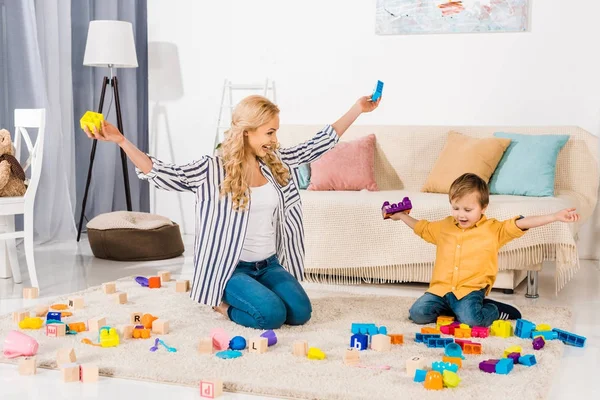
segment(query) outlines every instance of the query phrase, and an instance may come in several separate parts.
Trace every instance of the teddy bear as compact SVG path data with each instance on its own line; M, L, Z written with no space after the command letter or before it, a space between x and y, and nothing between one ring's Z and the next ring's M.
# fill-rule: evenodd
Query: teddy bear
M25 172L17 160L14 156L14 149L12 145L10 133L4 129L0 129L0 197L4 197L23 196L26 191L25 178L26 180Z

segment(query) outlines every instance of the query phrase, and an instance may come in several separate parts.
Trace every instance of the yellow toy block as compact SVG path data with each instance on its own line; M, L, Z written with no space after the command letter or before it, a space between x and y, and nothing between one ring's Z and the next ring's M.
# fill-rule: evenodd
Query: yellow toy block
M551 331L552 329L550 325L548 324L538 324L535 329L537 331Z
M446 316L438 316L436 323L436 328L439 330L441 326L449 325L450 324L454 322L454 317Z
M93 134L93 127L96 127L97 131L101 129L101 124L104 119L103 114L91 111L87 111L83 116L80 121L81 130L87 127L89 131Z
M41 318L35 317L28 317L19 322L19 328L22 329L41 329L43 325L43 322Z
M507 358L509 354L514 353L518 353L522 354L522 347L517 345L513 345L504 350L504 354L503 357L506 358Z
M100 331L99 340L101 347L115 347L119 345L119 337L117 332L115 328L102 327Z
M509 321L497 320L492 323L490 334L492 336L499 336L505 338L509 337L513 335L513 327Z

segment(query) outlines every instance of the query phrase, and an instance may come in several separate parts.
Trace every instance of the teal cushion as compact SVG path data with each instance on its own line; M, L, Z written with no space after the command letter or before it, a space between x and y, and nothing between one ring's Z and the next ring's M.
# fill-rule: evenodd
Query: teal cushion
M300 189L306 190L310 183L311 170L310 169L310 164L303 164L298 167L298 176Z
M556 163L559 152L569 139L569 135L531 135L500 132L495 132L494 137L511 139L511 142L490 179L489 186L491 194L517 195L539 197L554 196L554 190Z

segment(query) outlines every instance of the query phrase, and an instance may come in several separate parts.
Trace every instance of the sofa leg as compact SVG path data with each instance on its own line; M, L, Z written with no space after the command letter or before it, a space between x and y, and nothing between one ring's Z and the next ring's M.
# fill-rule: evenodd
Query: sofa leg
M538 271L528 271L527 274L527 290L525 296L527 298L537 298L539 297L538 290Z
M503 293L509 295L510 295L514 294L514 290L512 289L503 289Z

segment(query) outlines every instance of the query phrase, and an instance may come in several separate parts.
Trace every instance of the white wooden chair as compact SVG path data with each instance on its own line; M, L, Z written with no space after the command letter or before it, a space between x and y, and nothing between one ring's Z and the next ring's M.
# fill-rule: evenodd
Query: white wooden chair
M34 203L37 189L41 175L45 128L45 109L16 109L14 114L15 130L14 136L15 156L22 166L26 173L29 169L29 178L27 190L24 196L18 197L0 197L0 246L5 246L8 253L8 259L12 272L14 283L21 283L22 281L18 260L15 239L23 237L27 264L32 287L39 287L34 258L33 237ZM15 231L15 216L19 214L24 214L24 231ZM29 153L26 163L21 162L21 150L24 143ZM38 128L38 133L34 144L26 128ZM4 261L0 259L0 263Z

